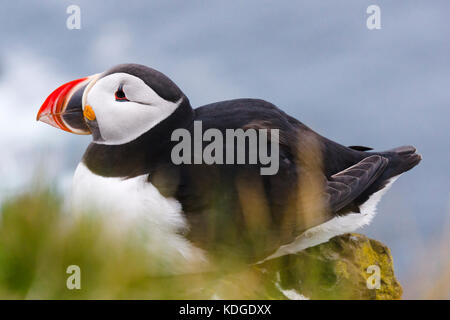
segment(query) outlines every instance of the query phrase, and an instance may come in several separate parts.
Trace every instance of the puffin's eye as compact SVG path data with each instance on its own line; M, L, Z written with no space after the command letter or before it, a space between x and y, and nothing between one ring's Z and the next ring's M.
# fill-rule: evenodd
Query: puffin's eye
M123 85L121 84L115 93L115 97L116 101L129 101L126 96L123 90Z

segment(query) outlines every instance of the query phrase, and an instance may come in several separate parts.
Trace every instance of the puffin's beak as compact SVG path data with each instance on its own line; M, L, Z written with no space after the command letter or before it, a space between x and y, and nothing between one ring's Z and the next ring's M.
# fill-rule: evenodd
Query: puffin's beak
M83 98L86 88L90 88L97 78L98 80L98 74L91 76L71 81L61 86L52 92L47 98L41 107L37 115L37 120L66 131L77 134L90 134L91 132L86 123L83 114Z

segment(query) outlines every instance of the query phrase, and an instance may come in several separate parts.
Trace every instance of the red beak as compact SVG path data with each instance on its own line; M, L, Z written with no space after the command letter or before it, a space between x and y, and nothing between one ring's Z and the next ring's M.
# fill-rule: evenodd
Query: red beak
M89 134L91 133L83 118L82 103L82 99L84 91L88 83L92 80L92 76L71 81L61 86L52 92L47 98L39 110L36 120L44 122L50 125L68 132L79 134Z

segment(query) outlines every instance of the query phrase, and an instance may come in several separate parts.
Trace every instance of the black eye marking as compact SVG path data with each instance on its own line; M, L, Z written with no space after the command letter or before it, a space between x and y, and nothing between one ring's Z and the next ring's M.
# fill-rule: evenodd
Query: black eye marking
M123 84L120 84L119 87L115 93L115 97L116 101L129 101L126 96L123 90Z

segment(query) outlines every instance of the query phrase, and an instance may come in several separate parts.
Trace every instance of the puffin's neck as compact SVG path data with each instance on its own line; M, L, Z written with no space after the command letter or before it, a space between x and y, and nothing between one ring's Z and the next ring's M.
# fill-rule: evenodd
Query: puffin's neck
M165 161L170 161L170 155L172 146L171 137L173 130L180 128L188 128L192 123L194 116L194 111L191 106L188 99L185 97L179 107L167 118L162 121L150 130L134 140L125 144L117 145L109 145L99 144L92 142L88 147L83 157L82 162L86 165L89 170L98 175L106 177L121 177L128 178L150 173L152 170Z

